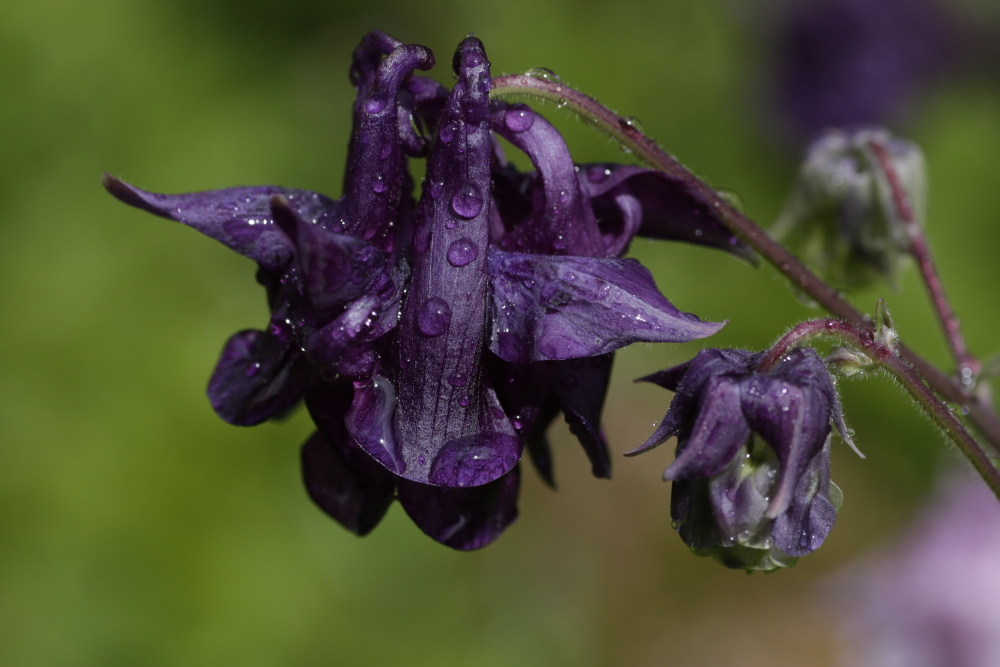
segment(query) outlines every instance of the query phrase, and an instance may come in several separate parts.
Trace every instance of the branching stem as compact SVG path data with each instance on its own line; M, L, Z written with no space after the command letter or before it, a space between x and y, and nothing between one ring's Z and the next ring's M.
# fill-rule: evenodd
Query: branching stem
M636 123L611 111L592 98L555 80L526 75L506 75L494 79L491 96L499 98L524 97L549 100L576 113L587 122L614 139L644 163L671 176L687 190L688 194L716 210L718 218L731 232L787 277L790 282L831 314L858 330L874 331L874 324L840 296L838 292L806 268L804 264L766 234L762 228L730 204L712 188L692 173L642 132ZM901 358L908 363L908 373L916 372L941 399L960 405L970 421L995 451L1000 451L1000 420L992 406L981 398L969 393L959 380L948 375L901 344L898 349Z

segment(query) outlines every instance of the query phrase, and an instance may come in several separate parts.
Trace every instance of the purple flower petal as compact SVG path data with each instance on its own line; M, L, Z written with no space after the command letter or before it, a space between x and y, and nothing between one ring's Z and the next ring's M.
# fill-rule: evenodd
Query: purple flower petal
M545 119L524 105L494 105L493 126L495 131L527 154L536 168L543 189L535 195L535 208L527 218L518 222L500 241L500 247L506 250L556 255L605 256L605 250L589 200L583 195L571 154L559 132Z
M611 468L609 447L599 424L613 363L613 354L608 354L588 358L542 363L554 379L554 393L572 432L581 444L591 463L593 476L600 479L611 478Z
M831 430L832 396L833 389L824 365L814 350L797 348L767 375L754 375L746 378L742 401L742 409L751 428L762 436L774 450L780 463L780 470L767 516L772 519L785 511L792 502L795 489L806 468L826 442Z
M791 556L803 556L820 547L832 528L836 518L836 509L829 499L830 491L830 448L828 440L821 450L817 452L796 483L790 506L783 512L775 517L771 531L775 546Z
M701 408L689 432L685 434L684 443L675 460L664 472L664 479L671 480L710 477L720 473L733 458L751 435L750 427L742 413L740 401L743 390L739 380L723 376L710 378L703 390Z
M388 251L394 248L398 212L401 199L410 196L403 192L403 184L409 184L399 127L397 96L405 78L415 69L429 69L435 62L430 49L417 45L398 45L380 61L375 60L376 55L394 41L377 35L366 39L358 49L352 75L359 83L359 96L355 105L354 128L345 175L343 203L338 231L362 239ZM370 78L370 66L377 62L375 75Z
M328 321L330 317L343 311L345 305L366 295L373 295L378 298L374 308L390 328L395 324L396 312L403 287L400 272L390 264L384 252L372 245L351 237L331 232L304 221L291 210L284 199L277 197L272 200L273 219L294 248L299 278L313 311L312 316L321 322Z
M580 182L591 201L601 226L608 255L623 254L634 235L658 239L680 241L721 249L752 261L754 257L753 251L737 240L718 219L717 212L689 190L689 184L662 172L631 165L593 164L580 167Z
M493 304L492 351L504 360L517 363L596 356L635 342L683 342L711 336L725 324L700 321L696 316L678 311L657 289L650 273L635 260L607 258L562 257L512 253L491 249L489 254Z
M322 370L332 373L342 373L341 363L347 352L362 341L373 337L370 332L374 323L378 318L378 299L373 296L364 296L353 302L343 313L328 324L319 329L308 332L304 337L302 346L311 361Z
M452 486L486 484L515 466L522 446L483 373L483 355L487 333L488 284L486 262L490 205L490 167L493 146L489 130L489 64L480 42L471 36L461 44L454 60L459 78L442 114L438 137L431 154L415 237L412 278L402 310L394 384L398 397L391 429L372 416L363 422L379 426L364 438L354 433L360 444L393 471L412 481Z
M395 477L376 463L364 452L355 448L347 448L342 440L332 445L320 432L316 432L302 445L301 460L303 480L310 497L319 508L347 529L360 536L367 535L378 525L394 499Z
M693 420L698 412L702 389L708 380L716 376L742 377L755 365L758 354L741 350L723 349L707 349L699 352L694 359L674 367L641 378L636 381L650 382L675 392L667 413L653 434L641 445L624 455L633 456L657 447L670 437L679 434L683 426Z
M208 395L213 408L222 419L235 425L247 426L256 425L289 409L299 401L314 376L308 364L298 351L267 332L252 330L244 330L233 335L225 345L208 387Z
M297 216L313 224L326 225L336 218L339 204L320 194L310 191L272 186L240 187L214 191L171 195L146 192L105 174L102 181L107 191L123 202L163 217L180 222L218 241L240 254L249 258L274 271L281 271L292 256L292 248L275 226L271 211L271 197L282 196Z
M348 383L319 383L308 392L306 404L319 429L302 447L301 456L303 478L309 495L321 509L348 529L360 535L368 534L380 521L394 498L395 488L395 477L356 445L349 436L344 424L344 416L351 403L352 389Z
M345 417L345 424L348 432L357 444L382 465L390 471L397 474L403 474L406 464L392 423L397 404L395 389L390 381L384 377L376 374L366 381L354 383L354 395L351 407Z
M427 485L400 479L398 486L399 499L406 512L421 530L436 541L458 550L472 550L481 548L493 542L517 517L517 500L520 477L520 469L516 467L504 476L488 484L469 488L452 488Z

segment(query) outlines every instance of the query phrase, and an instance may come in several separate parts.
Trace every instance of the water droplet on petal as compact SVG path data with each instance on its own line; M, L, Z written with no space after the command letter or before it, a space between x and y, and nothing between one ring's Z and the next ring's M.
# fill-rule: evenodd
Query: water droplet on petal
M535 115L528 107L521 105L516 105L508 109L505 114L505 123L508 129L514 132L523 132L529 129L533 124Z
M365 110L371 114L377 114L382 112L387 105L387 100L384 98L374 98L374 97L367 100L365 104Z
M482 59L478 53L474 51L468 51L465 55L465 64L467 68L473 68L477 67L482 64Z
M531 77L554 83L559 82L561 78L554 72L548 68L538 67L529 69L525 73L525 75Z
M468 378L464 374L460 373L449 375L447 379L450 385L457 388L465 386L468 382Z
M597 184L602 182L612 174L611 169L602 165L590 165L586 171L586 176L591 183Z
M459 398L458 401L459 405L463 407L467 407L469 405L470 401L469 397L467 395Z
M387 188L387 184L385 179L383 175L379 174L373 178L371 185L373 191L377 193L385 192Z
M430 192L431 198L437 200L441 195L445 184L441 181L431 183Z
M459 267L466 266L477 258L479 253L477 246L471 239L466 238L462 238L451 243L447 252L447 259L452 266Z
M428 337L440 336L449 329L452 312L449 304L443 299L436 297L431 297L421 305L417 313L417 326L420 333Z
M458 188L451 200L451 207L455 214L464 219L471 219L477 216L483 208L484 200L480 188L474 183L468 182Z
M453 141L455 133L455 128L452 123L448 123L441 126L439 130L439 138L444 144L450 143Z

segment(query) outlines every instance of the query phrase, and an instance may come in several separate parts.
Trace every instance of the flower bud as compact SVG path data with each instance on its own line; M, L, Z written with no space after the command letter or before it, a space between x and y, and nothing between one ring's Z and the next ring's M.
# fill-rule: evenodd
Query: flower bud
M799 178L785 207L771 231L773 236L791 247L829 281L847 288L863 287L882 277L894 285L902 259L910 245L907 228L900 218L887 173L872 147L875 142L883 147L889 168L893 171L918 222L923 219L926 188L926 173L922 152L914 143L893 137L884 129L866 128L852 131L829 130L813 142L800 169Z
M830 445L831 423L848 442L838 398L826 368L814 350L795 348L771 369L757 370L762 355L739 350L703 350L692 361L645 378L677 393L659 429L635 453L644 451L675 435L678 440L676 460L664 471L664 478L673 481L671 511L674 527L696 555L711 556L726 567L749 570L772 570L793 565L798 558L820 547L832 527L843 495L830 480Z

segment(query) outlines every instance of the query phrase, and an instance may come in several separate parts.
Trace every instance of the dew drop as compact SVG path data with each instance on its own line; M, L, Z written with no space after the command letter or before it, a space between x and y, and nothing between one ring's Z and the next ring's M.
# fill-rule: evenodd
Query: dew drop
M383 193L387 188L387 184L385 179L383 175L379 174L373 178L371 185L373 191L377 193Z
M528 130L533 124L535 116L533 112L527 107L523 105L516 105L509 108L505 114L505 124L510 131L519 133Z
M465 66L468 68L475 68L481 65L483 61L479 54L474 51L468 51L465 56Z
M612 174L612 172L610 168L600 165L590 165L586 171L586 176L591 183L597 184L602 182Z
M432 199L439 199L442 193L444 186L443 181L438 181L431 184L430 190L430 194Z
M421 305L417 313L417 326L420 333L428 337L440 336L449 329L452 312L449 304L444 300L437 297L431 297Z
M542 67L536 67L530 69L525 72L525 75L534 78L554 83L561 81L558 75L550 69Z
M468 396L467 395L459 398L458 401L459 405L463 407L467 407L469 405L470 401Z
M447 259L452 266L459 267L466 266L477 258L479 253L477 246L471 239L463 238L452 242L449 247L447 253Z
M637 118L630 116L623 116L618 119L620 127L624 129L629 128L641 133L643 129L642 123Z
M439 130L439 138L443 143L447 144L453 141L455 133L455 128L452 123L448 123L441 126Z
M468 382L467 376L461 373L457 373L450 375L447 379L450 385L457 388L466 386Z
M371 114L377 114L382 112L387 105L387 100L384 98L373 98L368 99L365 105L366 111Z
M484 200L480 188L474 183L468 182L458 188L451 200L451 207L455 214L464 219L471 219L477 216L483 208Z

